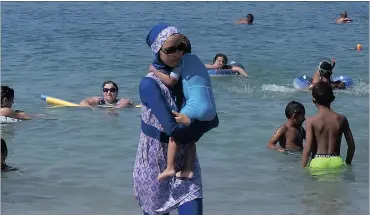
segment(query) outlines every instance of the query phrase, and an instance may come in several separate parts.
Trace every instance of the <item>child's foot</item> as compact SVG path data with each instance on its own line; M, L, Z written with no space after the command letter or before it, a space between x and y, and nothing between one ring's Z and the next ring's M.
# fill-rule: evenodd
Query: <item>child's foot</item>
M185 178L189 179L193 178L194 173L193 172L192 170L182 170L184 171L180 171L176 173L176 177L179 178Z
M160 173L157 179L160 181L164 180L168 177L176 176L175 175L176 173L174 169L166 169L161 173Z

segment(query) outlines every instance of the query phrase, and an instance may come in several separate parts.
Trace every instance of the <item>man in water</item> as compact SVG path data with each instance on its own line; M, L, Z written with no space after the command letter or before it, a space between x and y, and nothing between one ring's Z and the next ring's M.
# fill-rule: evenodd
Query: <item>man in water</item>
M342 134L344 134L348 147L346 160L345 163L349 165L351 164L355 149L355 145L351 130L348 121L346 117L331 110L330 104L334 101L335 97L332 88L328 83L321 82L314 85L312 92L313 102L319 111L315 115L307 119L306 124L306 144L305 142L302 158L302 166L306 168L309 157L309 155L312 151L312 159L310 163L310 168L335 168L342 167L344 163L340 155L340 151Z
M249 24L249 25L253 24L254 18L254 16L250 13L245 17L247 18L243 18L237 21L237 24Z
M302 151L303 147L303 140L305 137L305 131L302 126L302 124L305 120L305 110L304 106L300 103L295 101L293 101L287 104L285 111L285 114L288 120L284 124L279 127L268 143L267 148L274 149L280 152L285 152L286 150L295 151ZM276 142L280 142L280 146L276 146Z
M333 72L334 66L335 68L335 63L334 58L331 63L326 61L320 63L313 77L312 83L309 87L309 88L311 91L314 86L314 85L320 82L325 82L330 84L333 89L346 89L346 88L345 84L341 81L334 81L336 82L331 81L331 76Z

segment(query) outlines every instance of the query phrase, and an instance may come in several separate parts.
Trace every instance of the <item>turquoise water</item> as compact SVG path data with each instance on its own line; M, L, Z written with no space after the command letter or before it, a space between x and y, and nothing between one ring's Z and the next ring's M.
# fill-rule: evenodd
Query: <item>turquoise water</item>
M233 60L244 65L252 78L225 77L212 79L220 120L220 126L203 137L197 148L203 174L204 196L204 213L217 215L252 214L328 214L332 215L349 214L368 214L369 140L369 2L283 2L279 3L263 2L119 2L89 3L85 2L67 3L45 2L23 3L1 2L2 41L1 83L9 85L16 90L15 107L29 112L46 114L48 119L38 119L11 125L2 126L2 137L6 139L10 153L8 162L22 171L2 174L2 214L19 214L36 215L51 214L59 215L100 214L142 214L132 194L132 171L140 129L140 109L125 109L116 116L109 115L105 112L71 108L49 109L39 96L43 94L75 102L92 95L100 95L100 84L110 78L120 85L120 95L139 103L138 82L145 75L153 55L145 43L145 37L151 27L159 22L167 22L175 25L191 39L193 50L205 63L210 62L216 53L221 52ZM357 147L352 167L337 176L312 177L300 167L300 156L280 154L266 149L267 142L277 127L285 121L284 110L287 103L293 99L305 104L307 116L313 115L316 110L309 93L293 90L292 81L297 75L313 73L320 60L336 58L335 74L352 76L356 84L353 89L337 93L333 109L347 116L351 125ZM335 25L335 20L342 10L346 10L354 22L346 25ZM255 25L235 25L234 21L250 12L255 16ZM365 49L360 52L349 50L360 42ZM346 145L344 139L342 153L346 155Z

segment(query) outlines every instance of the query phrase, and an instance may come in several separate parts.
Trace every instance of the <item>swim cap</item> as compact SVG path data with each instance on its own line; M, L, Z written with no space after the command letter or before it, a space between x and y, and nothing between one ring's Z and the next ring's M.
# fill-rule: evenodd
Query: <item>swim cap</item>
M149 47L151 47L151 48L155 55L156 54L157 54L164 43L171 35L179 33L179 31L175 27L167 25L168 24L157 24L151 29L146 38L146 42Z
M332 76L332 71L335 66L335 62L333 62L333 64L330 63L326 61L323 61L322 63L321 61L318 67L321 77L322 76L326 78L330 78L331 74Z

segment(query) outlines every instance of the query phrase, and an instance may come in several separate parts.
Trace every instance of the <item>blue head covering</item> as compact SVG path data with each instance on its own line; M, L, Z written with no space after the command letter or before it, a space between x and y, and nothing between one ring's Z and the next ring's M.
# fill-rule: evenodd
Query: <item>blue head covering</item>
M162 46L164 43L171 35L179 33L179 32L175 27L167 25L168 24L157 24L151 29L146 38L146 42L149 47L151 47L152 50L155 55L155 57L152 63L152 64L156 69L161 70L165 70L169 73L172 69L172 68L165 65L160 59L159 55L159 51Z

